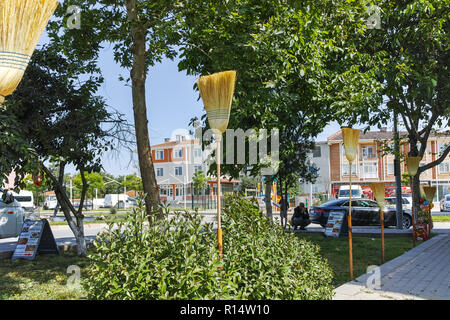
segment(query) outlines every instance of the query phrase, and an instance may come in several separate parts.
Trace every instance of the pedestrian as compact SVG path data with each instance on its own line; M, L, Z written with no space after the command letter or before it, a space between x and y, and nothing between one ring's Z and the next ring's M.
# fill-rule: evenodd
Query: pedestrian
M302 201L294 210L294 214L291 223L294 227L294 231L295 229L296 231L297 227L300 227L300 230L307 230L304 228L312 222L309 218L308 210L306 208L304 203Z
M282 198L280 201L280 214L281 224L285 229L287 222L287 217L289 204L285 196L282 196Z

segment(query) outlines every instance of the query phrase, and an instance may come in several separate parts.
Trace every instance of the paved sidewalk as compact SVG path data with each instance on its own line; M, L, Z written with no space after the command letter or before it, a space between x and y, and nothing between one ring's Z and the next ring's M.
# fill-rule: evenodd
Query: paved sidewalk
M402 255L380 266L379 270L380 280L378 289L374 280L378 271L373 271L365 274L354 280L339 287L334 290L335 294L333 300L418 300L427 299L450 300L450 234L444 233L436 236L414 248Z

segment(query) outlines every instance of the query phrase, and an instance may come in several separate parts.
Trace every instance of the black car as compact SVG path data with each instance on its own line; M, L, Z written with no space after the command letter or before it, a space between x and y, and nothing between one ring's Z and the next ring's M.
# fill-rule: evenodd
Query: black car
M380 210L377 202L369 199L352 199L352 226L361 226L380 225ZM341 199L339 200L333 200L316 207L312 207L309 213L312 224L313 223L320 224L323 228L326 225L330 211L344 211L348 213L349 199ZM396 226L396 209L394 208L385 207L384 212L384 223L385 227L392 226ZM410 228L412 219L411 218L411 210L403 210L403 227L406 229Z

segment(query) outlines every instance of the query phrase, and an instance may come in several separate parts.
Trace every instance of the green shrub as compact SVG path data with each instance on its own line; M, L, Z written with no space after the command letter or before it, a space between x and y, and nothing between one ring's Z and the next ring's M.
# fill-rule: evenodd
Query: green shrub
M267 221L256 205L240 197L229 196L226 201L223 217L224 255L222 259L217 254L217 237L210 224L203 224L200 215L196 212L176 212L174 219L168 219L169 209L165 209L164 220L151 217L148 225L142 204L129 215L126 223L109 224L109 229L95 241L96 250L90 257L93 263L84 284L91 299L329 299L332 294L331 282L332 272L320 255L317 246L281 231L279 226Z
M117 209L115 207L111 207L113 208L110 208L109 212L110 210L110 214L116 214L117 213Z
M226 201L223 218L224 256L224 269L233 272L233 282L237 285L237 289L233 294L233 298L242 299L328 299L332 297L332 289L331 285L333 274L327 263L320 255L318 246L297 237L292 233L285 233L277 224L268 221L266 217L260 210L257 203L253 203L241 197L229 196Z

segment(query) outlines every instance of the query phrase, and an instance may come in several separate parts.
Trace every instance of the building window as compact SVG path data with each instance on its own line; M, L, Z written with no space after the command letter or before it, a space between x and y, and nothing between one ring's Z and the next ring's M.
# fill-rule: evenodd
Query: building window
M176 185L175 194L176 197L181 196L185 195L184 194L184 189L183 185Z
M175 149L174 152L174 158L179 159L183 157L183 150L181 149Z
M194 166L194 173L199 171L202 170L202 166L200 165L198 166Z
M450 171L450 162L443 162L439 164L439 172L442 173L449 173Z
M313 157L318 158L316 157L321 157L321 148L320 146L316 146L313 150Z
M163 168L157 168L157 175L158 177L162 177L164 174Z
M393 175L394 173L394 163L388 163L387 166L387 174L389 175Z
M377 178L378 176L378 167L377 162L367 162L361 164L361 173L362 178Z
M376 157L374 153L373 146L363 146L362 149L362 158L365 159L372 159Z
M194 151L194 157L198 158L201 157L202 157L202 150L199 148L195 148Z
M349 175L349 164L343 164L342 168L343 170L343 175ZM356 164L352 164L352 174L355 175L356 173Z
M163 160L164 158L164 151L162 150L157 150L156 153L156 160Z
M445 150L449 145L449 143L439 142L438 145L438 155L440 156Z
M175 167L175 174L176 176L180 176L184 174L183 173L182 167Z

